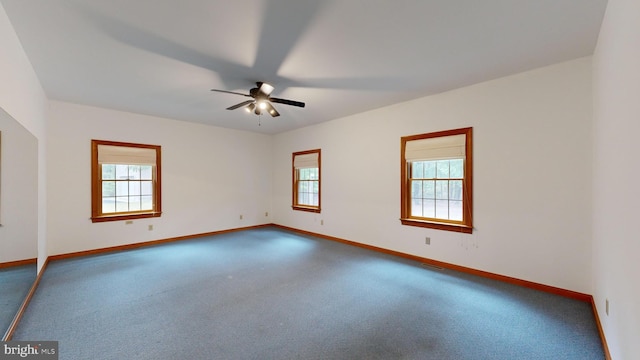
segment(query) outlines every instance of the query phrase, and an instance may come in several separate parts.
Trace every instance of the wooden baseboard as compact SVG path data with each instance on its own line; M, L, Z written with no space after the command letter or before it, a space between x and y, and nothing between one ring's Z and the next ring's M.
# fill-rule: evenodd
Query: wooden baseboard
M128 250L145 247L163 244L173 242L198 238L245 230L272 226L272 224L262 224L264 225L259 225L237 228L216 231L182 236L137 243L116 246L69 253L49 256L49 260L53 261L70 258L93 255L110 252Z
M585 302L591 303L594 314L607 360L611 359L610 354L597 310L592 296L587 294L538 283L475 269L431 259L352 241L322 234L271 223L246 227L209 232L138 243L64 254L56 255L48 257L33 286L6 334L4 340L10 340L16 327L33 295L49 261L53 261L63 259L138 248L191 239L257 228L274 227L298 233L338 242L415 261L434 266L504 282L553 294L566 297ZM35 263L35 258L27 260Z
M49 256L46 259L41 270L38 274L30 290L14 318L8 329L3 336L2 341L10 341L25 311L39 284L40 280L46 269L50 261L54 261L64 259L84 256L95 255L110 252L127 250L156 245L178 241L233 232L264 227L272 226L272 224L259 225L209 232L182 236L164 239L124 245L76 252ZM36 263L38 259L30 259L20 261L2 264L12 264L6 266L14 266L32 263Z
M4 335L1 341L10 341L17 327L33 296L48 265L49 259L47 258L44 263L42 267L30 289L28 293L15 316Z
M605 360L611 360L611 356L594 300L592 295L577 292L560 288L515 278L448 263L395 251L330 236L280 225L272 224L276 227L298 233L338 242L358 247L404 258L439 267L505 282L516 285L562 296L589 303L591 304L605 355Z
M597 309L594 298L592 296L591 301L591 303L596 323L604 350L606 360L612 360L611 356L606 339Z
M0 263L0 269L2 268L6 268L10 267L34 264L37 262L37 258L30 258L32 259L27 259Z
M396 256L443 268L492 279L529 288L570 298L586 302L592 302L592 296L587 294L533 282L480 270L413 255L374 246L312 232L275 224L273 226L286 230L330 240L335 241L362 248Z

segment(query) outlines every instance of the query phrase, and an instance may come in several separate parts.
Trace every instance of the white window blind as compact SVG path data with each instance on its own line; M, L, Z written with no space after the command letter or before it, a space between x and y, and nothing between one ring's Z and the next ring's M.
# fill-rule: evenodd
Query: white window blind
M466 138L464 134L455 135L440 137L420 139L406 142L404 156L407 161L420 161L446 159L456 159L465 158L465 150Z
M151 148L130 147L105 145L98 145L98 164L116 164L139 165L156 165L156 150Z
M318 161L318 152L313 153L305 154L295 156L293 164L294 168L298 169L305 168L319 168Z

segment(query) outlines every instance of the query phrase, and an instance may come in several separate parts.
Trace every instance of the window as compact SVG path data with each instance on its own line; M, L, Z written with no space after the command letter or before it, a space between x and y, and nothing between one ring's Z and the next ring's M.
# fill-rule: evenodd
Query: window
M99 222L154 217L159 217L161 213L161 183L160 178L161 150L160 146L96 140L92 140L92 222Z
M292 209L297 210L316 212L320 212L321 176L320 166L321 152L319 148L315 150L311 150L293 153L292 159L293 169L293 202Z
M403 225L417 226L468 233L472 233L472 127L425 134L401 137L401 221Z

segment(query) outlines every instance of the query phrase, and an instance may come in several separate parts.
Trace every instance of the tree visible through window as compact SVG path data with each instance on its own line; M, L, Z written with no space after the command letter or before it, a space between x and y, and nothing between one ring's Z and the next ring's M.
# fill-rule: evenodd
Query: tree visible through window
M416 217L444 219L449 220L462 221L463 217L462 199L464 172L463 159L456 159L452 160L426 161L417 161L411 162L410 174L411 192L411 216Z
M149 211L153 211L153 166L149 165L102 164L101 169L102 175L101 179L102 187L102 213L106 214L122 212Z
M313 206L317 207L319 203L319 168L304 168L302 169L298 169L298 184L297 189L298 205L307 206Z
M471 233L472 229L472 128L460 129L403 137L401 141L402 160L401 183L401 220L402 224Z
M149 217L157 217L161 215L160 188L160 146L92 140L92 221L97 222Z
M292 207L296 210L310 211L315 212L320 212L320 191L321 187L320 168L320 149L311 150L293 153L292 159L293 175L293 203Z

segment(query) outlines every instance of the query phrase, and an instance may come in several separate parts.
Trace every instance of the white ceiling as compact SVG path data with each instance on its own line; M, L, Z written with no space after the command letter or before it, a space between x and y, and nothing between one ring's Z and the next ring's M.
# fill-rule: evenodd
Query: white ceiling
M476 83L592 54L606 6L605 0L226 0L0 0L49 98L59 100L244 130L273 134ZM257 80L276 86L272 96L306 102L305 109L275 103L281 117L258 117L241 110L227 111L227 107L248 99L237 95L211 92L212 88L247 93Z

